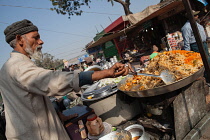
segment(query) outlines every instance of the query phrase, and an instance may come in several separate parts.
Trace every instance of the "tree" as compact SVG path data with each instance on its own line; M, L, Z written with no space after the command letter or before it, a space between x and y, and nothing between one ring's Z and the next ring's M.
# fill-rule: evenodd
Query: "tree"
M55 68L61 65L63 65L63 60L59 59L54 59L54 56L50 55L52 54L44 53L43 55L43 59L41 60L35 60L35 64L40 67L42 67L46 69L50 69Z
M68 14L70 19L70 16L77 15L81 15L83 11L79 9L84 5L89 6L90 1L92 0L49 0L51 1L53 6L55 7L50 9L53 10L55 10L58 14L62 14L63 15ZM113 1L120 3L123 7L125 12L125 15L133 14L132 13L130 10L130 0L124 0L126 1L120 0L107 0L107 1L112 3L113 6L114 2Z
M112 3L112 6L114 4L113 1L120 3L123 7L124 9L125 15L133 14L130 10L130 3L131 5L130 0L124 0L126 1L120 0L109 0L107 1Z
M88 6L90 5L88 4L92 1L88 0L49 0L51 1L53 6L55 7L50 9L53 10L57 10L55 11L59 14L65 15L66 14L70 15L69 16L70 19L70 16L77 15L81 15L82 11L81 9L80 11L81 6L85 5Z

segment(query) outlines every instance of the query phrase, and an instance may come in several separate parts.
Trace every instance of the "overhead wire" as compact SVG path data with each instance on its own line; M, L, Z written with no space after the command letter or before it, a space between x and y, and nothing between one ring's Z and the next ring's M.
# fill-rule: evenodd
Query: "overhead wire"
M81 39L73 42L71 42L67 44L65 44L56 48L54 48L50 50L47 51L46 53L47 53L51 52L55 50L58 51L56 50L62 48L72 45L70 46L77 44L77 43L81 43ZM83 50L84 47L79 48ZM71 49L70 51L72 51Z
M39 9L50 10L53 11L51 9L47 8L43 8L29 7L21 6L7 5L0 4L0 6L6 6L13 7L24 8ZM60 33L73 35L83 37L93 38L93 37L81 35L68 33L64 32L52 31L54 30L41 29L47 31ZM92 12L88 12L82 11L85 13L92 13L99 14L114 15L120 15L121 17L121 14L114 14L106 13ZM5 24L9 24L10 23L0 22L1 23Z
M57 31L52 31L52 30L45 30L45 29L40 29L40 30L45 30L45 31L52 31L52 32L56 32L56 33L65 33L65 34L76 35L76 34L65 33L65 32L57 32ZM58 47L48 51L45 53L48 53L53 51L57 49L59 49L64 47ZM81 42L81 40L79 40L70 44L78 43L78 42ZM0 23L3 23L3 24L10 24L5 22L0 22ZM66 51L64 53L60 53L55 55L61 55L61 54L64 54ZM77 49L83 49L83 47L82 48L78 48L76 49L77 50ZM87 36L83 36L83 37L87 37ZM80 35L77 35L77 36L80 36ZM66 45L66 46L68 46ZM90 37L91 38L91 37ZM75 49L74 50L75 50ZM71 51L71 50L70 50Z
M66 52L62 52L54 55L58 56L62 54L68 53L70 51L64 51ZM73 49L75 50L82 49L80 48L76 48L78 49Z
M20 8L24 8L37 9L49 10L52 11L52 10L48 8L44 8L30 7L20 6L10 5L6 5L0 4L0 6L16 7ZM59 33L68 34L76 36L84 37L93 38L93 37L81 35L68 33L64 32L52 31L54 30L40 29L43 30L53 32ZM119 14L115 14L111 13L113 14L107 13L92 12L83 11L81 12L88 13L102 14L111 15L121 15ZM0 23L5 24L10 24L5 22L0 22ZM63 54L66 52L58 54L57 55ZM76 52L72 53L71 53L67 55L73 54ZM51 50L47 52L53 51ZM80 49L79 47L78 49ZM54 48L53 50L55 50Z
M63 48L69 45L62 45L62 46L52 49L48 51L47 52L47 53L58 49ZM71 43L71 45L75 43L78 43L82 41L81 40Z
M18 6L10 5L6 5L0 4L0 6L4 6L13 7L24 8L37 9L49 10L52 11L51 9L47 8L40 8L32 7ZM118 16L122 14L120 14L106 13L92 12L83 11L81 12L88 13L100 14L111 15L118 15Z
M41 30L53 32L67 34L77 36L90 38L94 38L93 37L82 35L75 34L63 32L56 31L44 29L41 29Z
M43 8L29 7L21 6L7 5L0 4L0 6L16 7L21 8L26 8L37 9L41 9L53 11L51 9L47 8ZM54 32L60 33L73 35L85 37L93 38L93 37L81 35L68 33L55 31L51 30L42 29L42 30ZM106 13L93 12L89 12L83 11L81 12L88 13L102 14L111 15L122 15L120 14ZM10 23L0 22L1 23L5 24L9 24Z
M92 37L84 36L80 35L67 33L63 32L51 31L53 30L40 29L41 30L50 31L58 33L62 33L67 34L79 36L91 38L94 38ZM51 50L47 51L47 53L60 48L62 47L58 47L56 48L55 48ZM72 44L77 43L82 41L80 40L77 41L70 44ZM5 22L0 22L1 23L6 24L10 24ZM82 47L81 49L83 49ZM67 45L66 44L66 46L67 46Z
M71 50L64 49L66 50L55 55L59 55L64 53L68 51L73 51L79 49L81 49L81 53L83 48L84 47L78 48L74 49L76 48L71 48ZM50 53L51 52L52 54L52 51L63 48L61 47L56 48L58 49L54 49L46 52L46 53Z
M70 53L64 56L61 57L65 58L67 56L68 56L72 54L78 53L80 51L76 52ZM81 52L81 54L82 54L82 53Z
M67 34L77 36L91 38L92 40L93 37L83 35L75 34L64 32L62 32L50 30L40 28L40 30L48 31L58 33ZM47 8L42 8L28 7L19 6L9 5L4 5L0 4L0 6L7 6L14 7L27 8L38 9L40 9L51 10ZM5 22L0 22L1 23L6 24L10 24ZM54 48L53 50L49 50L48 52L55 50ZM89 13L91 13L90 11ZM94 13L93 11L92 13Z
M0 23L5 24L10 24L5 22L0 22Z
M50 30L39 28L41 30L53 32L59 33L72 35L77 36L90 38L94 38L92 37L83 35L75 34L64 32L62 32ZM10 24L5 22L0 21L0 23L6 24Z
M40 30L49 31L57 33L67 34L77 36L91 38L92 40L93 37L81 35L68 33L64 32L60 32L51 30L48 30L40 28ZM62 47L57 47L57 48L47 51L47 53L57 49ZM72 43L71 44L77 43L82 41L80 40ZM10 23L2 22L0 20L0 23L7 24L8 24ZM82 49L82 48L81 47L81 49Z

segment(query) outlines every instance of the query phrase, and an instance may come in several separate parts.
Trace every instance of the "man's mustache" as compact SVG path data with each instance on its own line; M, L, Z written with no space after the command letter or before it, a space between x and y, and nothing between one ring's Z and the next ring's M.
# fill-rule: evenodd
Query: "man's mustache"
M41 51L42 47L42 45L39 45L36 49L37 51Z

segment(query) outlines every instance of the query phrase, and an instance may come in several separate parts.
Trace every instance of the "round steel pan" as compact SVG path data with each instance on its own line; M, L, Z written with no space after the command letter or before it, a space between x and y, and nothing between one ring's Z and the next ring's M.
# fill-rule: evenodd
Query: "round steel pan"
M174 91L183 87L193 82L198 78L201 76L203 76L204 71L204 67L201 68L201 69L196 72L192 75L177 81L171 84L167 85L165 85L151 89L135 91L124 91L119 88L123 85L125 85L127 79L131 77L133 76L131 75L130 75L125 78L118 83L117 87L119 90L132 97L146 97L155 96L170 92Z
M113 94L117 92L118 90L116 86L117 85L108 85L104 87L99 88L98 86L99 82L97 82L95 83L86 89L81 96L82 101L88 102L90 101L94 101L104 98ZM88 96L92 96L90 95L94 95L94 98L90 99L87 99Z

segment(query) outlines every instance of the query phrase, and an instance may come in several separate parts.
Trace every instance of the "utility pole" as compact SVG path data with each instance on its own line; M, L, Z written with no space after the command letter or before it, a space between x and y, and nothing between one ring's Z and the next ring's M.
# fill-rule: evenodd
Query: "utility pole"
M104 30L103 26L101 25L100 25L102 28Z
M96 26L95 27L97 31L98 34L99 32Z
M112 23L112 21L110 17L108 17L111 23Z

